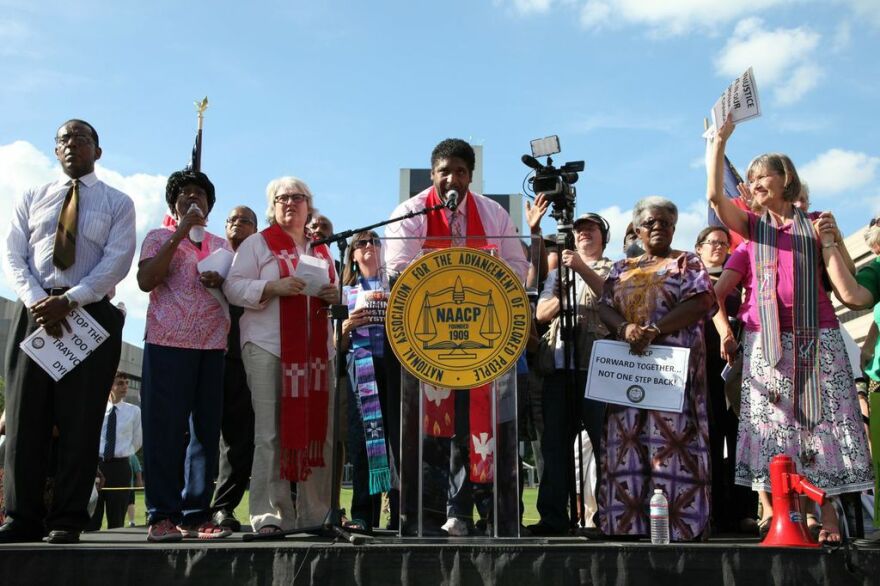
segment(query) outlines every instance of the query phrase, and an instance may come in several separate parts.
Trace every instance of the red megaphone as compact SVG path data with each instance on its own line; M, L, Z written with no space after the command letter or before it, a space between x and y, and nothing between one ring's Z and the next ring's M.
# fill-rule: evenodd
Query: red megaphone
M813 540L807 529L800 506L799 495L805 495L821 506L825 500L825 492L818 488L796 473L796 469L791 457L784 455L775 455L770 462L770 472L773 513L772 524L761 546L802 547L817 547L821 545Z

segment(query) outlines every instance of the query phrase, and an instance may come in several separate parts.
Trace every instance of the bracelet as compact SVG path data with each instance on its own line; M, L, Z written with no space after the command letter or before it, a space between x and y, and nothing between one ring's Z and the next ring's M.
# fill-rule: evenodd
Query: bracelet
M656 336L662 335L659 327L656 322L653 322L648 325L646 329L650 331L654 331Z
M623 321L622 323L617 326L616 332L616 336L619 340L624 338L624 336L623 332L628 325L630 325L628 321Z
M822 245L823 250L824 249L835 248L839 247L837 242L829 242L831 243L826 243Z

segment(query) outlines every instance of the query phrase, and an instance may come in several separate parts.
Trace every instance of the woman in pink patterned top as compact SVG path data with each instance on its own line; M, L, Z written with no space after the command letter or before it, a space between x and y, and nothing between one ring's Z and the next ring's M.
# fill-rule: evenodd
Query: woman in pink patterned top
M149 232L142 245L137 277L140 289L150 293L143 364L142 416L144 441L144 471L149 517L148 540L156 542L177 541L185 537L214 539L228 536L231 532L212 523L210 506L213 482L217 466L222 405L222 379L227 336L230 324L228 310L209 289L219 290L224 278L212 270L199 274L198 262L219 248L229 248L226 240L202 230L215 201L214 187L206 175L196 171L181 171L170 175L166 189L166 197L172 216L167 218L162 227ZM187 430L190 441L184 451ZM180 470L185 470L182 484Z

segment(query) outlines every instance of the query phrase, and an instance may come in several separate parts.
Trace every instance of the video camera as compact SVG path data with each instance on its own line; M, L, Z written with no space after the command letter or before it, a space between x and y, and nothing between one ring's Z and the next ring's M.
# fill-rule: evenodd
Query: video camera
M573 219L576 200L576 191L573 185L579 178L578 173L583 171L585 167L584 161L576 161L568 162L559 168L554 167L551 155L561 152L558 136L554 135L546 138L531 140L532 155L523 155L521 159L524 164L535 170L535 176L528 179L534 194L543 193L553 208L549 215L561 223L570 223ZM542 165L535 157L548 156L547 165Z

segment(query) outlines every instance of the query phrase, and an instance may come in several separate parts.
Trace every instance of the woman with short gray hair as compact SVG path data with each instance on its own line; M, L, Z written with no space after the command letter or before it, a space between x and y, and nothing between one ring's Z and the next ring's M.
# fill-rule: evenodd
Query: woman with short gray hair
M616 262L604 284L604 294L599 305L600 317L617 339L628 343L632 353L642 354L650 344L690 348L682 411L678 413L608 404L605 413L604 435L600 444L601 478L598 499L601 528L606 535L627 535L646 536L649 532L649 500L656 489L663 490L669 501L671 540L684 541L707 537L710 507L709 445L705 364L704 317L715 305L711 281L703 264L694 252L674 250L671 245L678 214L675 204L664 198L654 196L641 199L633 208L633 223L645 254Z
M283 177L269 182L266 192L270 207L267 214L270 227L249 237L239 246L224 286L224 292L230 302L245 309L240 321L242 357L252 398L255 421L254 454L249 496L250 521L255 532L267 536L298 527L320 525L330 505L331 451L327 431L332 412L330 372L327 365L333 351L326 306L338 301L334 262L326 245L313 246L305 228L314 211L311 191L303 181L294 177ZM307 283L296 275L296 266L306 257L324 260L330 283L313 294L306 294ZM291 499L290 482L298 483L296 504Z

